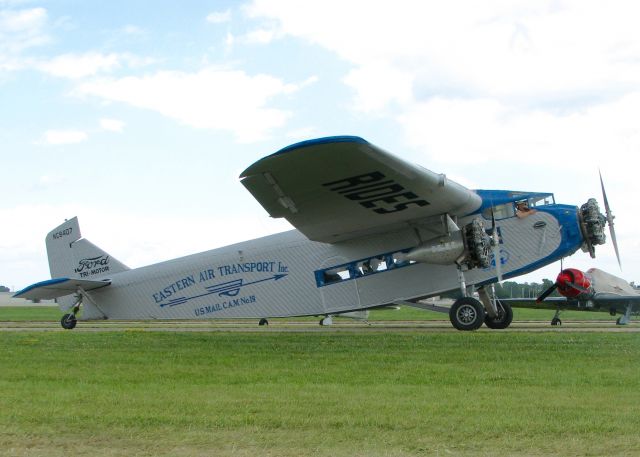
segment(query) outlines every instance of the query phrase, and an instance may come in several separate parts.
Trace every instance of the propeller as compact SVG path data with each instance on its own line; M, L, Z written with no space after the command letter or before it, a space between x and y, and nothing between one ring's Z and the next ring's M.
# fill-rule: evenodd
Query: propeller
M611 211L606 194L601 173L599 169L600 180L607 221L608 224L612 242L620 269L622 270L621 264L621 260L614 227L614 217Z
M559 288L562 295L566 297L573 297L582 293L587 294L591 292L589 290L581 285L577 284L577 279L585 282L584 278L576 278L575 270L569 269L565 270L562 270L556 279L556 282L542 293L536 300L537 304L543 301L557 289ZM590 284L586 281L587 286ZM580 271L579 275L583 275Z
M501 259L500 252L499 239L499 235L497 229L493 206L491 208L492 231L491 236L491 242L495 264L498 282L502 282Z

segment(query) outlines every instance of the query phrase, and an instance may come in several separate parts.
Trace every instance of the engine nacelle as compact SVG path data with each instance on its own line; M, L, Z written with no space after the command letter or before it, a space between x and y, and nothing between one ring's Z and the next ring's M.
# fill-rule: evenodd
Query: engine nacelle
M448 235L433 239L426 242L411 250L407 255L407 260L432 264L449 265L455 262L463 256L465 249L462 232L463 231L459 230Z
M556 282L558 292L563 296L569 298L575 298L584 293L584 291L589 291L592 283L585 273L577 269L569 268L561 271L557 277Z
M449 265L456 263L469 269L476 268L488 268L490 264L490 256L491 242L490 238L486 233L482 221L478 217L461 229L452 232L447 235L432 239L423 243L410 251L407 255L407 260L432 264Z

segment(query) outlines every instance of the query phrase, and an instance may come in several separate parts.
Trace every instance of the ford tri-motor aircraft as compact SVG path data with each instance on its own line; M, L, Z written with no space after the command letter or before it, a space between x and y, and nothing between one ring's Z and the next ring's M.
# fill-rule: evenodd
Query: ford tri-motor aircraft
M613 219L607 207L607 216L602 215L594 198L580 207L556 203L553 194L494 190L470 190L448 178L389 154L359 137L341 136L304 141L287 147L254 163L240 175L241 182L273 218L284 217L297 229L135 269L131 269L81 236L77 217L66 221L47 235L46 244L52 279L26 287L14 296L30 299L56 299L66 313L61 322L64 328L74 328L78 319L170 319L255 318L265 325L267 318L319 315L321 325L330 324L332 316L354 314L385 305L406 304L423 307L419 300L459 288L464 295L446 311L457 330L476 330L484 323L491 328L506 328L513 315L508 304L501 305L491 298L486 286L497 281L530 272L574 253L580 248L594 255L594 246L605 243L604 226ZM480 301L471 296L474 289L478 290Z
M630 323L632 314L640 312L640 292L623 279L593 267L585 272L572 268L562 269L558 275L554 284L540 295L536 300L512 298L505 301L515 307L549 309L555 309L556 313L552 319L551 325L563 325L559 317L562 310L607 311L614 317L617 313L622 315L615 321L619 325L625 325ZM562 297L549 297L556 289Z

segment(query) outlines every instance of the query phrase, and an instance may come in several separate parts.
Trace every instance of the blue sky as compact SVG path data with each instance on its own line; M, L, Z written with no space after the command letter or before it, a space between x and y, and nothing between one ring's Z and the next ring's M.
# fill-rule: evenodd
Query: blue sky
M636 30L640 9L635 2L544 1L430 2L299 1L195 2L145 1L124 2L0 0L0 141L2 153L0 252L0 284L18 288L49 277L44 241L47 232L68 217L79 216L83 234L132 268L288 229L288 223L270 218L238 181L239 173L255 160L297 141L328 135L358 135L387 150L473 188L495 188L554 192L558 202L579 204L600 195L597 169L601 167L615 214L625 270L619 273L610 243L599 249L596 262L579 252L565 263L585 269L594 265L640 282L640 250L635 228L640 221L633 208L640 149L640 35ZM525 277L524 281L556 276L556 265Z

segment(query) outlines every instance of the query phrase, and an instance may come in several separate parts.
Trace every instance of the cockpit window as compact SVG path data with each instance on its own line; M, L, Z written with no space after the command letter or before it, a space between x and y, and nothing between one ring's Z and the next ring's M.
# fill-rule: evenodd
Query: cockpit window
M552 195L546 195L541 197L537 197L529 199L529 206L532 207L537 207L556 204L555 203L554 196Z

